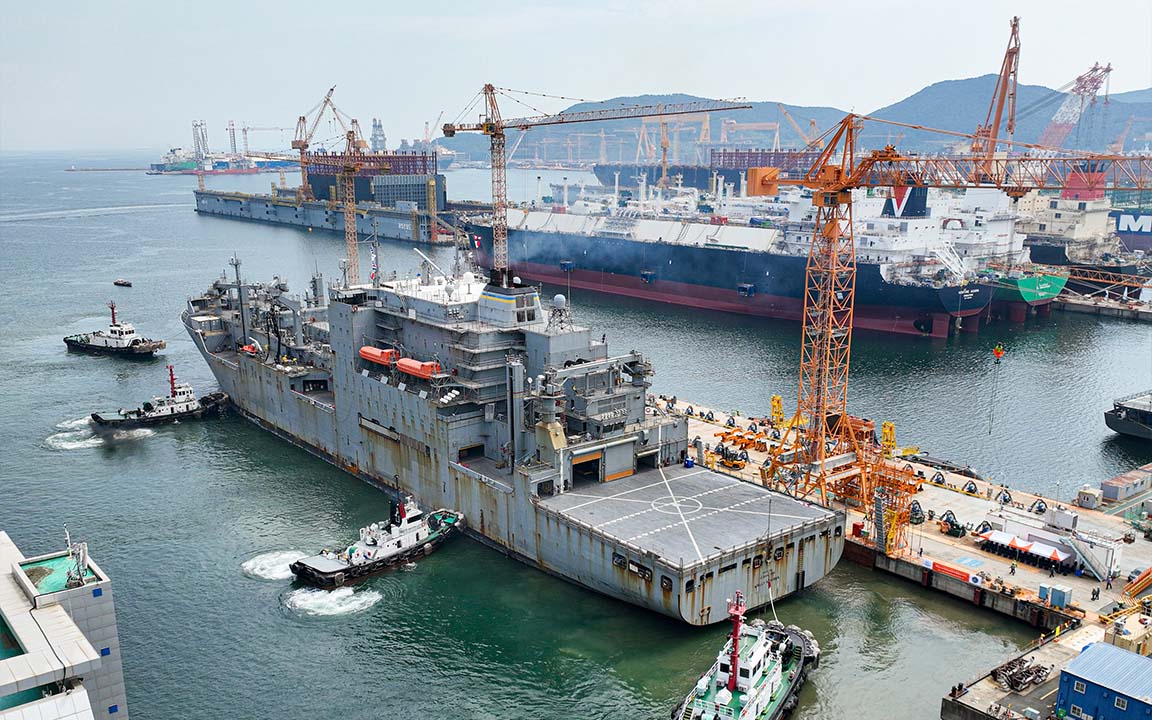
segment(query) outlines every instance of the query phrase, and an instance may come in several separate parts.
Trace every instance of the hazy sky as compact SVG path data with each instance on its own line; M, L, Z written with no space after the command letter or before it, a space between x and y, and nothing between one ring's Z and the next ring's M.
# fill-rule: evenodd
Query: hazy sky
M382 117L391 146L401 137L417 137L442 109L446 120L456 117L486 80L499 86L592 99L647 93L680 91L709 97L737 97L870 111L900 99L932 82L998 72L1012 14L1021 15L1021 82L1059 87L1097 61L1113 63L1112 92L1152 87L1152 0L1016 0L825 1L645 0L619 2L469 0L313 2L286 0L259 3L103 0L99 2L6 2L0 24L0 149L162 148L189 144L192 119L207 120L213 149L225 147L225 123L289 127L335 83L337 104L369 129L371 116ZM252 137L254 146L278 146L278 133ZM555 112L567 103L541 98L538 108Z

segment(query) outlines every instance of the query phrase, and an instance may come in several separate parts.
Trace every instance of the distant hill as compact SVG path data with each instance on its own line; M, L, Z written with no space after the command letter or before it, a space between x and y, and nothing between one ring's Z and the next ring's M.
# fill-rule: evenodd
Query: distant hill
M1112 100L1127 103L1152 103L1152 88L1145 89L1113 94L1109 97Z
M985 119L997 76L989 74L980 77L943 81L928 86L898 102L868 114L877 118L971 134ZM598 160L601 129L607 137L607 160L631 162L636 158L640 122L634 119L542 127L529 132L514 157L567 160L570 145L573 159ZM1152 118L1152 88L1113 95L1109 104L1099 101L1086 108L1076 129L1065 143L1065 147L1101 152L1118 137L1130 117ZM1067 95L1039 85L1019 85L1017 93L1017 127L1014 139L1020 142L1035 143ZM714 112L709 114L711 142L719 145L723 120L741 123L779 123L781 148L798 148L805 144L774 101L752 101L750 110ZM861 140L863 147L880 147L894 140L903 151L942 152L950 141L936 134L892 127L890 133L879 124L866 129ZM598 103L577 103L565 111L578 111L612 107L696 102L705 98L673 93L618 97ZM810 117L823 132L848 114L842 109L827 106L809 107L784 104L795 121L807 132ZM462 152L474 159L487 158L488 139L476 133L462 133L454 138L437 140L437 144ZM692 151L704 115L695 118L680 120L681 162L693 163ZM745 131L728 141L730 146L770 147L775 136L773 131ZM1129 151L1152 139L1152 120L1134 121L1124 148ZM501 110L509 117L532 114L525 108L506 101ZM508 146L511 150L519 133L509 132Z

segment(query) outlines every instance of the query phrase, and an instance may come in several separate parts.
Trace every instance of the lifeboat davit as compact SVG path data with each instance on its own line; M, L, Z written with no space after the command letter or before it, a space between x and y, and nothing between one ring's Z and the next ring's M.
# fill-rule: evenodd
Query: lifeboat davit
M411 358L401 358L396 361L397 369L407 374L425 379L429 379L434 375L441 373L441 368L439 362L421 362Z
M385 365L391 365L396 362L399 356L399 352L394 349L382 349L369 346L360 347L359 354L362 359L375 363Z

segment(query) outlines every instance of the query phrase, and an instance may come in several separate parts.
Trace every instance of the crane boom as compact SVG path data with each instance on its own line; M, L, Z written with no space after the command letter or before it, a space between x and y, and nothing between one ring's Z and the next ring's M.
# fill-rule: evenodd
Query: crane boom
M508 266L506 152L506 130L515 129L523 131L531 128L571 123L698 113L720 110L747 109L750 105L724 101L701 101L689 103L611 108L509 119L502 118L496 96L502 90L489 83L480 90L484 100L484 114L477 123L447 123L441 128L446 137L452 137L458 132L475 131L490 136L492 175L493 231L492 284L509 287Z
M801 498L816 492L825 504L831 494L869 509L880 495L900 500L910 481L885 462L872 458L866 425L846 413L856 266L852 216L852 190L859 188L900 186L954 188L997 188L1016 199L1035 189L1062 189L1067 186L1091 190L1152 189L1152 157L1095 154L1072 157L1052 157L1049 149L1038 148L1043 155L988 159L987 155L925 157L900 153L892 146L866 154L857 152L856 139L865 120L902 125L865 116L848 115L835 127L827 145L807 170L781 178L779 168L753 168L748 171L749 195L776 195L780 184L812 187L817 219L806 270L800 379L796 417L762 475L764 481ZM1095 278L1125 282L1129 277ZM928 127L920 130L955 135Z
M785 118L807 146L812 144L813 138L808 135L795 120L782 103L776 103Z
M1019 29L1019 17L1012 17L1009 43L1004 55L1001 68L985 122L977 127L971 146L972 155L983 155L990 160L996 151L998 135L1003 120L1007 137L1011 139L1015 131L1017 83L1020 50Z

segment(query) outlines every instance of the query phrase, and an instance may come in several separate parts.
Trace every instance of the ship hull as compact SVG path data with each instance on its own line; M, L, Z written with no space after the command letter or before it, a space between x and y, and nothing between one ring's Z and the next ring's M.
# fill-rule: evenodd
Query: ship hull
M1054 275L1040 275L1018 278L999 278L994 297L994 302L1025 303L1030 306L1040 306L1049 304L1057 297L1064 288L1068 278Z
M723 621L725 600L740 589L747 594L749 607L760 607L811 585L832 570L844 552L844 514L829 511L695 562L676 561L638 552L635 544L613 537L534 496L527 482L506 475L481 473L439 452L475 418L456 418L446 421L416 395L361 375L352 364L336 370L332 397L324 401L289 388L294 385L278 370L256 359L232 353L228 337L200 325L186 312L182 321L235 410L251 422L387 493L396 500L412 495L424 506L451 507L469 519L464 533L521 562L578 585L697 626ZM333 346L352 345L350 308L334 304ZM745 487L762 495L764 489L733 480L729 488Z
M1152 441L1152 426L1126 416L1115 408L1104 413L1104 417L1107 427L1119 434L1142 439L1146 441Z
M593 237L569 233L542 233L509 230L509 261L515 275L535 281L710 310L801 321L807 257L748 250L735 250L643 242L622 238ZM980 315L990 304L994 289L976 283L939 287L895 284L885 281L877 264L859 264L853 327L875 331L947 337L953 319ZM487 268L491 268L491 228L475 227L470 230L479 237L479 261Z

